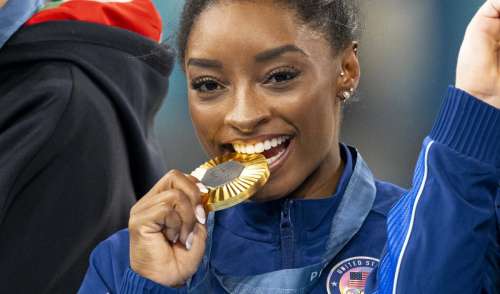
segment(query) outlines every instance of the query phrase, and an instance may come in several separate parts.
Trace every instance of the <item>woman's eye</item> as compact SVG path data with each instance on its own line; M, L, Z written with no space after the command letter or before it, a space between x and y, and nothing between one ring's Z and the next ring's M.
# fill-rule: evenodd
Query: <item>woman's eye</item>
M300 73L298 71L292 70L280 70L282 71L277 71L269 75L265 82L265 84L280 84L285 83L296 78Z
M196 80L192 82L192 89L193 89L199 92L205 93L217 91L223 89L223 86L218 82L212 79L202 78L203 79Z

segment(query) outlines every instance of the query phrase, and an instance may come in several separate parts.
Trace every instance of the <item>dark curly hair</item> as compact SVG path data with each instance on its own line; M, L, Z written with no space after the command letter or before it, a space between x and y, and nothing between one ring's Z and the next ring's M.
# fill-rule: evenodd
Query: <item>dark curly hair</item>
M295 11L300 21L323 34L332 45L333 49L340 50L345 48L353 42L358 40L360 35L359 12L358 0L275 0L275 2ZM189 36L193 25L199 16L206 8L215 3L228 0L186 0L183 10L178 38L178 46L181 62L184 62L186 48Z

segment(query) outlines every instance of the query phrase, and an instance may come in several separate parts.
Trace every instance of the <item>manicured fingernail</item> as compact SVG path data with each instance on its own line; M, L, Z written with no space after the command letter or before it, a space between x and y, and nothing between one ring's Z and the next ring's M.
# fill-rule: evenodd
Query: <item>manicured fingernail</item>
M187 250L189 251L192 247L192 242L193 244L194 235L192 231L188 236L186 240L186 241L185 245Z
M205 169L198 168L196 169L192 172L191 171L191 175L198 179L199 180L201 180L204 176L207 170Z
M203 193L207 193L209 192L208 188L204 185L201 183L200 182L196 183L196 184L201 192Z
M206 214L204 209L202 205L200 204L196 206L195 211L195 215L199 223L204 224L206 223Z

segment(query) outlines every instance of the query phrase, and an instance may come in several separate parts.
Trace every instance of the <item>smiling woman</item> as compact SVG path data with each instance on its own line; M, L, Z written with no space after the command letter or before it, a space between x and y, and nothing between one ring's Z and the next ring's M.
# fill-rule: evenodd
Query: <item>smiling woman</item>
M359 66L352 42L355 35L346 36L342 42L349 44L337 51L328 38L318 36L318 31L311 26L297 21L296 11L281 3L277 4L271 1L257 5L244 1L228 5L210 5L209 1L194 1L187 4L181 27L179 48L187 47L182 54L190 87L188 93L192 119L204 149L212 156L241 147L246 153L263 152L259 146L269 140L284 138L284 143L273 148L278 149L271 163L271 180L253 199L258 200L270 200L282 198L286 195L307 198L324 197L333 193L341 173L341 162L338 142L341 102L338 98L342 92L356 87L359 79ZM200 16L194 15L196 22L192 28L188 26L196 9L204 4L206 8ZM321 8L316 8L309 8L309 13L318 13ZM332 22L332 30L339 26ZM343 10L354 10L353 6Z
M496 233L495 204L498 188L498 169L500 165L500 125L498 69L491 59L498 58L494 40L500 35L500 2L488 1L471 22L459 61L456 87L451 87L435 126L425 141L415 173L414 186L408 191L375 179L357 150L339 142L343 103L352 96L359 82L357 3L349 0L314 1L286 0L264 1L186 0L179 37L180 58L188 81L188 101L192 120L200 142L210 156L222 156L234 153L261 154L266 157L271 173L269 180L248 202L207 216L201 205L201 194L207 190L196 178L175 170L168 173L132 209L128 229L103 242L94 252L89 270L81 289L82 294L104 291L127 293L176 293L180 291L191 293L494 293L500 284L498 242L488 242ZM451 283L450 277L461 275L461 280Z

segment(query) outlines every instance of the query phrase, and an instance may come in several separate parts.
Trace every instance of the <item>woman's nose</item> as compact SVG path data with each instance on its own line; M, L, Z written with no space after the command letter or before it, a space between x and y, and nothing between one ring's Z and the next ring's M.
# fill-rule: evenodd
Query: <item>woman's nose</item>
M266 122L270 120L270 112L263 100L258 98L254 95L244 94L245 95L240 95L233 100L232 108L227 114L225 118L225 123L243 133L253 133L258 127Z

